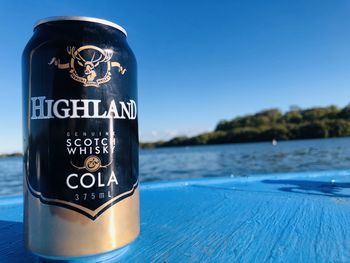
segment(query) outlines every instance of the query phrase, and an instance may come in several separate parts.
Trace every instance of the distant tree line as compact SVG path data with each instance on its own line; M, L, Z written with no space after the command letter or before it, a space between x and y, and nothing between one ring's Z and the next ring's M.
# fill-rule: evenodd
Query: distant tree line
M16 153L4 153L0 154L0 158L5 157L19 157L23 155L23 154L19 152L14 152Z
M214 131L205 133L192 137L180 136L167 141L162 141L150 143L141 143L142 148L174 146L199 145L233 143L256 142L264 141L321 138L341 137L350 136L350 105L340 109L334 105L327 107L319 107L304 109L294 106L287 112L283 114L279 109L272 109L264 110L255 114L237 117L231 120L223 120L218 123Z

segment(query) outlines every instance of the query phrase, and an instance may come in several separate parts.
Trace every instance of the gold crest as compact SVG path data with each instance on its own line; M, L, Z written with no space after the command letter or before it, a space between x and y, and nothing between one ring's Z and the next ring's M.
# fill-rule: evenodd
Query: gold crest
M101 168L106 168L113 163L112 162L112 161L105 165L102 165L101 161L97 156L91 155L86 158L84 162L84 165L82 166L81 167L76 165L71 161L71 165L77 169L79 170L84 169L85 169L90 172L94 172L100 169Z
M74 80L81 83L85 86L99 87L100 84L107 83L111 78L111 68L115 67L118 68L118 72L123 75L126 71L126 69L122 67L120 63L111 61L113 55L113 51L108 49L102 49L98 47L91 45L88 45L77 48L75 47L67 47L67 52L71 57L70 63L60 63L60 59L53 57L49 63L49 65L55 65L59 69L70 69L70 77Z
M84 165L87 170L91 172L95 172L96 171L101 167L101 163L100 159L96 156L91 156L87 158L86 157L86 161L85 159Z

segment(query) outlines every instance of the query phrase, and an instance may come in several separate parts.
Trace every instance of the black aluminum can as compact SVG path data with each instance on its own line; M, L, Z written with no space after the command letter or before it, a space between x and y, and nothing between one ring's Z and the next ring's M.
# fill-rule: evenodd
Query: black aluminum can
M25 242L28 249L39 256L56 259L67 259L86 256L103 255L132 242L139 234L138 147L137 77L135 57L127 43L125 30L116 24L105 20L86 17L54 17L40 20L34 27L34 34L25 48L22 59L23 81L23 135L24 157L24 212Z

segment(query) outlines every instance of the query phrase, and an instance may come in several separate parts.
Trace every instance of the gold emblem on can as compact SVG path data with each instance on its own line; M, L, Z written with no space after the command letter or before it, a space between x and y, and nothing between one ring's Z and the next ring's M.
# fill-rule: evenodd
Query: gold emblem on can
M94 155L90 155L85 159L84 164L83 166L78 166L74 164L73 163L71 159L71 162L70 162L72 166L79 170L85 169L90 172L94 172L100 169L101 168L106 168L112 164L112 160L107 164L106 165L102 165L101 159Z
M84 164L85 169L91 172L94 172L98 170L101 166L101 160L96 156L90 156L86 158Z
M118 68L118 72L122 75L127 71L119 62L112 62L113 50L107 49L102 49L98 47L91 45L88 45L77 48L75 47L67 47L67 52L71 57L70 63L61 63L59 58L53 57L49 63L49 65L55 65L59 69L70 69L70 77L74 80L81 83L85 86L89 86L98 87L102 84L108 82L111 78L111 68L114 67Z

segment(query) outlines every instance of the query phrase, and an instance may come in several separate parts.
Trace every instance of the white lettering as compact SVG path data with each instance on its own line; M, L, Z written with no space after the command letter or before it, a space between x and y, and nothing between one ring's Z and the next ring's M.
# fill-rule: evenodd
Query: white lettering
M44 101L46 97L42 96L43 97L33 97L31 98L32 108L32 114L31 119L44 119L47 117L44 114ZM39 109L39 115L36 114ZM38 105L37 103L38 101Z
M86 99L78 100L74 99L76 100L70 100L72 104L72 116L71 114L70 118L88 118L93 117L89 115L89 104L90 102L94 102L94 100L90 100ZM78 115L78 110L83 112L83 115ZM78 106L78 102L83 103L83 106Z
M69 154L69 155L74 154L75 154L76 148L67 148L67 150Z
M103 146L107 146L108 145L107 142L107 138L103 138L101 141L101 143Z
M78 147L82 146L81 145L80 141L81 143L81 139L79 138L74 140L74 145Z
M121 115L122 113L121 118L124 119L125 119L124 112L127 116L129 120L130 118L130 105L132 104L128 103L127 102L128 107L126 106L124 102L119 102L119 103L121 106Z
M106 185L102 183L101 180L101 174L99 171L98 176L98 187L102 187Z
M118 184L118 182L116 177L113 171L112 170L110 177L108 181L107 186L111 186L110 185L113 181L117 186Z
M85 175L84 173L80 179L80 183L82 187L87 188L91 188L95 183L95 178L93 174L89 173L85 173ZM84 179L85 178L87 177L91 178L91 183L89 184L85 184Z
M107 116L113 118L119 118L119 117L116 105L114 100L112 100L110 104L110 105Z
M57 118L61 119L68 118L103 118L107 119L111 118L116 119L136 119L137 113L137 109L135 100L129 100L128 102L120 101L118 103L118 108L115 100L111 100L107 110L99 108L101 107L101 100L83 99L60 99L56 101L51 99L46 99L45 95L39 97L31 97L31 119L44 119ZM120 110L121 115L118 114Z
M69 101L67 100L61 99L57 101L53 104L53 112L56 117L61 119L70 117L69 116L69 113L70 109L68 108L61 108L61 112L62 110L64 113L64 115L61 114L58 109L59 104L63 103L64 104L68 107L69 105Z
M113 170L109 176L107 184L105 184L105 182L102 177L101 172L96 173L98 174L86 173L82 174L81 177L77 174L74 173L69 175L66 179L66 185L71 189L77 189L78 187L82 187L87 189L93 187L97 182L97 187L102 187L109 186L112 184L118 185L119 184L116 176ZM72 178L76 178L75 180Z
M78 185L73 186L70 182L70 179L73 177L78 177L78 175L76 174L71 174L67 177L66 182L67 186L71 189L77 189L78 187Z
M136 102L134 100L130 100L131 106L131 114L130 119L136 119L137 115L137 111Z
M54 116L52 114L52 105L54 101L55 100L46 100L47 108L47 114L46 118L54 118Z

